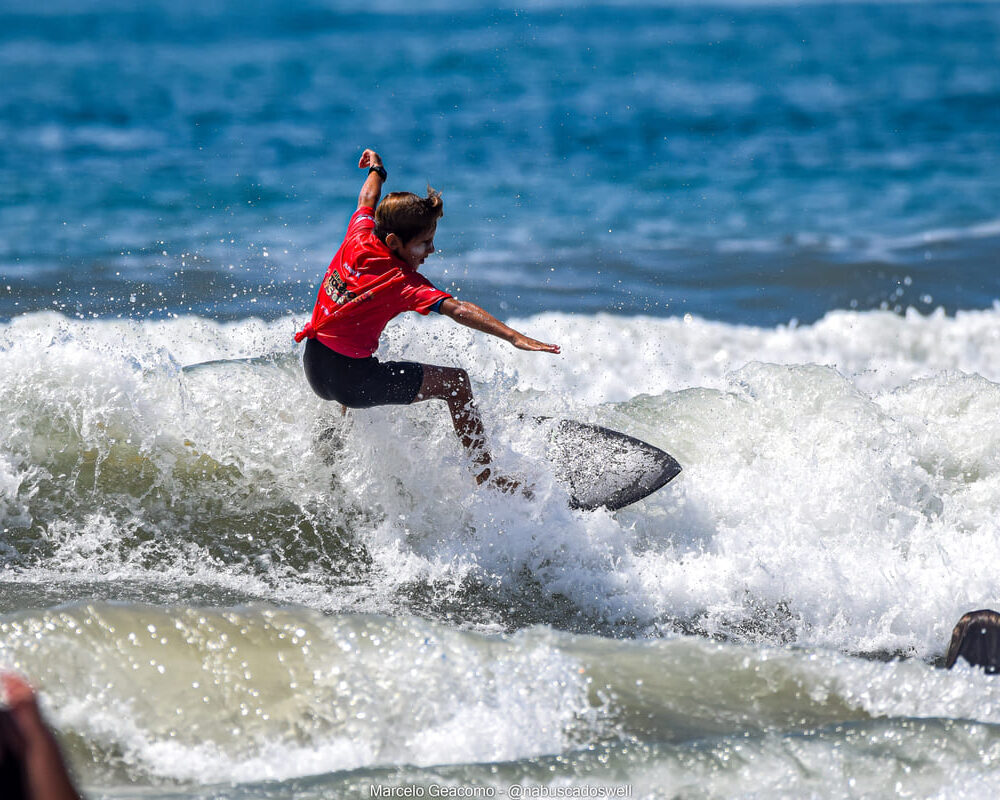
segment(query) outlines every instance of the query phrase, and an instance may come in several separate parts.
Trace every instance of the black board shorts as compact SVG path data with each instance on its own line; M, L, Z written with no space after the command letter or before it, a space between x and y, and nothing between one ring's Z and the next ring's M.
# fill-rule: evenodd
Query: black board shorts
M381 362L373 356L365 358L354 358L340 354L315 339L307 339L303 361L306 377L313 391L323 399L336 401L350 408L366 408L382 405L407 405L413 403L423 382L424 368L422 364L414 362Z

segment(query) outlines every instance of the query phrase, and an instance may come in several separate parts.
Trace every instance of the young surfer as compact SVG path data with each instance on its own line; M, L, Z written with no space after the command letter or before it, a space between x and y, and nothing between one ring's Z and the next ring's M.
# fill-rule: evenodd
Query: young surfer
M464 369L409 362L380 361L374 355L383 329L392 318L405 311L438 312L466 326L501 338L519 349L559 354L559 346L540 342L514 330L474 304L458 300L437 288L417 271L426 258L433 253L437 221L444 214L440 194L429 188L426 198L407 192L390 193L379 203L387 173L377 152L366 148L360 159L358 168L369 170L344 239L323 278L311 319L295 337L296 343L308 338L303 360L307 380L318 396L354 409L383 405L404 405L437 398L446 401L456 433L476 466L476 481L480 484L491 479L491 459L485 445L483 425L473 398L469 377ZM490 483L502 489L515 488L517 483L494 475Z

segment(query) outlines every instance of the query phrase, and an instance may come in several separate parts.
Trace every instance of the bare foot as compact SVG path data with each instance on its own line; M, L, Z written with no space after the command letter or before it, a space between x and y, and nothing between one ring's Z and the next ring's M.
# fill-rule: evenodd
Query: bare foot
M485 483L488 487L506 494L514 494L519 491L526 499L530 500L534 498L533 491L521 479L500 475L491 478L491 471L488 467L476 476L477 485L482 485Z

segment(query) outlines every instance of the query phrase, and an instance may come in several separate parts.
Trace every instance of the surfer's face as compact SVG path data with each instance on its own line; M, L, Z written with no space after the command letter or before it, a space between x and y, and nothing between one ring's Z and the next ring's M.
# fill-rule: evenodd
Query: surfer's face
M388 236L386 242L395 255L408 264L412 269L417 270L427 257L435 251L433 240L436 232L436 223L427 230L418 234L405 243L392 233Z

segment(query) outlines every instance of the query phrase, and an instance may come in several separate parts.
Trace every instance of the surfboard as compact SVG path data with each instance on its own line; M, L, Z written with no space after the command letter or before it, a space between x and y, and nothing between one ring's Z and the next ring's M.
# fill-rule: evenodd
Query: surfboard
M631 436L599 425L566 419L536 418L537 423L551 426L545 458L553 465L555 478L569 490L571 508L592 510L603 507L613 511L641 500L664 486L681 472L682 466L669 454L657 447Z
M526 417L542 428L543 457L551 465L554 478L567 490L570 508L582 510L594 510L602 507L614 511L639 501L660 489L682 472L682 466L667 452L637 438L596 424L548 417ZM345 426L351 426L351 416L342 419L338 418L321 431L314 441L327 464L334 465L337 454L345 448Z

